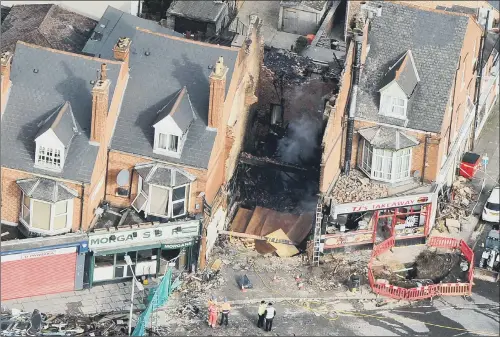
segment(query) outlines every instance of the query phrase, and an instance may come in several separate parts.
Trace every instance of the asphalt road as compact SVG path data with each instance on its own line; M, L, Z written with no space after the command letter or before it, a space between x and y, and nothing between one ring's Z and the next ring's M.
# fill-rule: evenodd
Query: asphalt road
M416 305L389 310L380 309L375 311L342 311L337 304L327 304L311 303L307 309L304 304L290 303L280 303L275 306L277 310L273 331L270 333L256 327L256 307L252 306L235 307L231 312L228 327L209 328L203 319L183 327L173 323L168 330L168 335L201 336L350 336L434 336L438 337L477 336L497 336L500 330L499 309L500 288L498 283L491 283L478 280L475 284L472 298L452 297L435 298L433 302L427 301L420 302Z

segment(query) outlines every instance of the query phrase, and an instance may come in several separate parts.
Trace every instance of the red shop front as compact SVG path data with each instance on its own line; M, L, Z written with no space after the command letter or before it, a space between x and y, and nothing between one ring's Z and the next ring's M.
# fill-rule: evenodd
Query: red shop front
M398 240L421 239L425 239L430 231L430 221L432 213L432 193L380 199L354 203L336 205L332 206L331 216L333 220L331 226L338 229L333 234L327 232L323 237L323 251L347 246L372 244L393 237ZM350 218L350 228L346 228L339 219ZM359 222L353 224L352 218Z

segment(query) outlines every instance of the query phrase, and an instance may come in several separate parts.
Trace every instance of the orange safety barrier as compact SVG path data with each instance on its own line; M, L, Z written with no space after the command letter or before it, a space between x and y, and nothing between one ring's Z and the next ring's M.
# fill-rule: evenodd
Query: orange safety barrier
M384 253L395 245L395 238L390 238L375 246L372 253L371 259L368 265L368 279L373 292L377 294L395 299L404 300L417 300L434 297L439 295L444 296L457 296L470 295L472 290L473 280L473 270L474 252L465 241L451 238L441 237L431 237L428 242L429 246L440 248L455 249L459 248L467 260L470 264L468 276L470 282L466 283L455 283L437 284L406 289L383 283L377 283L372 270L372 260L378 256Z
M442 237L431 237L428 242L428 245L431 246L438 248L447 248L452 249L459 248L460 246L460 241L456 239L452 238Z

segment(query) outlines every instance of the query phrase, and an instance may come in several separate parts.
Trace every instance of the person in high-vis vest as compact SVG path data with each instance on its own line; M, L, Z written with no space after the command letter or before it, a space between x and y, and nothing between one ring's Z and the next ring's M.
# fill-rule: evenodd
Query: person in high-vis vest
M218 310L217 305L215 301L211 301L208 308L208 324L213 328L215 328L217 323L218 314Z
M266 309L265 314L266 323L265 326L265 331L271 331L272 327L273 320L276 314L276 311L272 304L273 303L269 303Z
M231 309L231 307L227 300L227 298L224 298L224 301L221 307L222 315L220 325L222 325L225 323L226 327L228 324L228 316Z
M265 301L261 301L261 302L258 308L258 320L257 327L259 328L264 327L265 314L267 306Z

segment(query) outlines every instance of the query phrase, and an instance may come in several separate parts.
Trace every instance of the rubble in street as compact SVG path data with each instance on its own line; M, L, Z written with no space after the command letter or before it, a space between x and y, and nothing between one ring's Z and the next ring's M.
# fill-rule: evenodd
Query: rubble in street
M384 198L389 196L389 190L387 185L383 184L378 184L373 182L361 172L357 170L352 170L349 175L342 175L340 176L330 194L330 196L336 204L340 204L347 203Z

